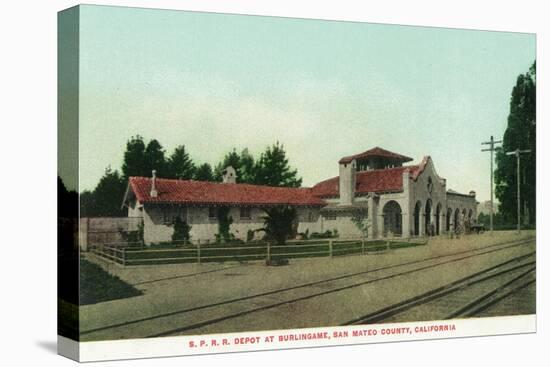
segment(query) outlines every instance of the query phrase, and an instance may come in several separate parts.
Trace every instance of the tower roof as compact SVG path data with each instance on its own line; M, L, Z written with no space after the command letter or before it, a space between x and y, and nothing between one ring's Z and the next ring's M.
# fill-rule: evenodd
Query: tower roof
M369 158L374 157L389 159L394 161L403 163L412 161L413 159L409 157L383 149L379 147L376 147L361 153L355 155L349 156L344 157L340 159L339 163L351 163L352 160L360 160Z

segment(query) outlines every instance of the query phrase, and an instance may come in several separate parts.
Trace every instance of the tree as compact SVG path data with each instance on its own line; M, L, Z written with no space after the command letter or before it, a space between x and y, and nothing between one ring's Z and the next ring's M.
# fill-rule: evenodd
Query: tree
M259 161L255 165L255 184L272 186L295 187L300 187L302 183L302 179L297 176L297 170L290 168L283 145L278 142L274 145L267 148L265 152L261 154Z
M104 175L100 180L93 193L93 202L94 204L90 211L92 216L121 216L125 215L121 207L122 200L126 189L126 183L117 170L112 171L109 166L105 171Z
M256 179L255 162L254 158L249 152L247 148L242 150L240 157L240 165L238 173L238 177L240 182L245 183L256 183Z
M214 177L213 172L211 166L207 163L201 164L203 165L198 166L196 170L195 169L194 179L200 181L214 181Z
M93 192L88 190L84 190L80 195L80 213L81 217L92 217L96 215L97 211L97 206L95 201L95 197Z
M149 177L152 173L152 170L156 170L158 176L163 177L167 177L167 164L165 156L165 151L160 143L155 139L149 141L146 147L144 154L146 172L143 176Z
M495 194L501 204L499 210L506 222L510 223L517 222L517 164L516 157L504 154L517 149L531 149L531 153L522 155L521 160L520 184L521 198L520 208L522 217L531 224L535 224L536 216L536 66L534 62L528 73L519 75L515 86L512 91L507 127L503 137L502 149L496 153Z
M167 168L166 173L168 178L183 179L193 179L196 167L186 151L184 145L179 145L181 146L176 147L174 151L167 161Z
M255 163L253 156L249 152L247 148L243 149L240 154L239 154L234 147L233 150L225 155L224 159L217 165L214 171L214 181L222 181L223 170L230 165L235 169L237 176L237 183L247 183L254 184L256 180Z
M151 174L150 170L148 173L148 168L145 161L145 151L146 147L142 137L138 135L136 137L132 136L127 142L126 146L126 150L124 154L124 159L122 167L122 174L125 180L132 176L142 176L146 177Z
M130 138L127 143L122 168L122 176L125 181L132 176L150 177L152 174L152 170L156 170L158 175L162 177L168 177L168 165L165 156L165 152L161 144L155 139L150 140L146 146L143 139L140 135Z
M287 238L294 234L295 230L295 224L297 213L295 208L290 206L278 206L272 208L264 209L267 215L263 217L264 221L264 229L267 236L275 241L279 245L284 245Z
M214 173L214 177L215 181L221 181L223 176L223 171L226 167L231 166L234 168L237 174L237 179L239 183L242 182L240 169L241 167L241 161L240 156L234 147L233 150L225 155L223 160L215 167Z

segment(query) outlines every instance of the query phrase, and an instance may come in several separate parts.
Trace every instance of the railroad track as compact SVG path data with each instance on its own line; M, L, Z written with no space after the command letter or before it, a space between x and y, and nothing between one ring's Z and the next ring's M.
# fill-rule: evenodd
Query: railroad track
M482 270L437 288L424 293L361 316L342 324L349 325L413 321L462 318L474 316L503 299L535 282L536 261L534 252L519 256ZM455 305L454 311L449 311L449 306Z
M153 316L81 331L81 335L85 336L90 334L107 330L114 330L142 323L174 317L179 318L187 315L192 316L187 319L177 320L169 325L186 323L186 325L162 331L145 337L154 337L165 336L187 332L196 329L244 316L253 313L275 308L288 304L302 301L380 281L406 275L451 263L489 254L530 243L534 240L531 238L522 240L513 241L491 245L483 248L468 250L385 266L325 279L289 287L226 300L214 303L188 308ZM218 307L232 305L234 306L250 300L254 304L266 303L255 308L245 304L242 311L230 313L218 312L221 316L215 317ZM375 273L384 273L374 278L364 279L349 283L350 280ZM200 315L193 317L193 313L201 311ZM273 302L273 296L276 296L278 301ZM203 313L212 315L204 316Z

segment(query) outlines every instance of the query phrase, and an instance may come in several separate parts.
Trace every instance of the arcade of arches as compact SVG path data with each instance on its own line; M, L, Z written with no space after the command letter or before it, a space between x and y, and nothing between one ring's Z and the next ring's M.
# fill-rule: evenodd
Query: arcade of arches
M416 202L413 212L413 221L411 229L411 234L415 236L434 235L439 235L446 232L462 230L467 222L471 223L474 219L474 213L473 209L459 208L454 209L450 207L445 210L442 203L437 203L434 209L434 204L430 198L423 203L420 200ZM394 200L390 200L383 206L383 237L394 235L403 235L403 213L400 204Z

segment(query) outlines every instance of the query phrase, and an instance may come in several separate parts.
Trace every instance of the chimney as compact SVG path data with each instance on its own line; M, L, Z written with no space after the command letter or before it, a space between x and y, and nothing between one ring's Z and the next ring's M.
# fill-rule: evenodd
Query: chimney
M223 183L234 184L236 183L236 177L237 179L236 170L231 166L227 166L222 172L222 181Z
M339 189L340 201L339 205L352 205L354 198L355 194L356 176L356 163L355 159L348 163L339 163Z
M475 198L476 196L476 192L472 190L472 191L469 192L469 195Z
M156 189L156 170L152 170L152 182L150 194L150 197L155 198L158 196L158 193Z

